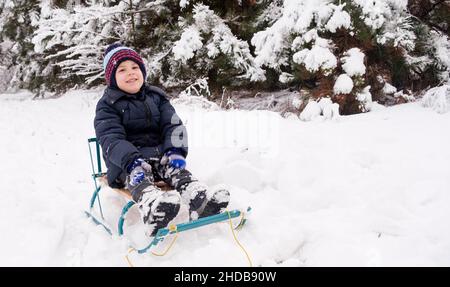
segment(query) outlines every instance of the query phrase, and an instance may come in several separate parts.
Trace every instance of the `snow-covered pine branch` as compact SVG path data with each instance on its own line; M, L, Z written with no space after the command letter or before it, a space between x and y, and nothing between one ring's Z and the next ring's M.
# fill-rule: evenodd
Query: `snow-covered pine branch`
M189 59L194 58L196 52L201 49L206 49L208 58L215 59L220 54L225 55L230 61L235 68L243 73L240 77L252 81L261 81L265 80L264 71L255 63L254 58L251 54L249 48L248 43L237 38L226 24L223 19L216 15L208 6L201 4L196 4L193 11L193 23L184 28L179 40L174 43L173 52L175 60L179 60L185 65Z
M37 27L32 42L36 53L45 55L45 59L52 61L54 65L59 66L64 73L59 77L64 78L72 76L84 76L86 80L86 84L90 84L97 79L101 78L103 74L101 63L103 48L108 42L126 40L128 33L129 26L126 22L127 18L118 17L118 14L128 9L128 4L124 2L119 3L119 5L108 7L100 3L87 6L75 6L70 10L57 8L53 8L48 1L42 1L40 18L33 24Z
M6 0L0 0L0 91L9 90L13 91L19 88L28 88L31 81L41 71L40 61L40 57L32 57L31 46L31 38L34 28L32 24L39 16L39 9L37 1L18 0L14 1Z
M346 5L335 5L326 1L305 0L301 1L291 0L284 0L281 17L266 29L255 34L250 43L255 46L256 60L257 64L266 66L281 72L283 66L289 66L292 59L295 63L304 64L306 68L311 72L315 72L321 69L328 73L335 68L337 62L333 52L333 44L331 40L320 37L317 32L322 31L336 32L338 28L350 29L350 15L341 9Z
M430 44L434 49L438 67L441 71L440 76L440 81L450 84L450 38L447 36L435 31L431 31Z

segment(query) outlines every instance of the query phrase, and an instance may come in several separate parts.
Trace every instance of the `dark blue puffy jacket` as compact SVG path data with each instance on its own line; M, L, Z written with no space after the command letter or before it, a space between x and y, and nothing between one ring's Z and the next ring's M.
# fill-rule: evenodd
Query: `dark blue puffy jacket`
M94 125L97 139L102 147L103 156L107 169L108 184L112 187L123 187L126 168L136 157L149 158L160 158L166 150L178 147L186 158L188 152L187 141L187 133L186 129L162 90L156 87L144 84L145 85L138 94L131 95L117 89L109 87L105 90L104 94L97 104Z

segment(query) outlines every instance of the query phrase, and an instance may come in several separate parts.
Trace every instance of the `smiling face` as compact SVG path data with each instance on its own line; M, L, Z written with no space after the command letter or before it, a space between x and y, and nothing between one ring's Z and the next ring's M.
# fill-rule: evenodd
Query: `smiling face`
M142 86L144 81L142 72L139 66L136 62L130 60L126 60L120 64L117 68L115 75L117 85L121 90L126 92L130 94L134 94L138 92Z

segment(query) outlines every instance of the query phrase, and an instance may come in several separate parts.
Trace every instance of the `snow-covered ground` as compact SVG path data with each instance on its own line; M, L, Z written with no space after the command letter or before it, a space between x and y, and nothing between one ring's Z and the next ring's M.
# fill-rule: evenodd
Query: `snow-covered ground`
M232 193L230 208L253 207L248 224L236 236L248 252L254 266L450 266L450 133L450 113L439 114L415 102L333 120L304 122L297 119L284 119L274 113L262 111L216 111L178 104L176 108L188 127L191 147L187 166L196 176L211 186L226 184ZM0 266L126 266L127 241L108 234L85 217L84 212L88 207L93 188L87 138L94 136L93 123L95 105L101 94L101 90L86 91L78 90L58 99L32 101L27 93L0 95L0 174L3 184L0 205ZM180 234L172 249L163 257L131 254L129 258L136 266L248 266L247 258L234 240L228 224L223 223ZM114 193L105 190L103 204L106 213L111 217L118 212L122 204ZM186 213L183 209L176 221L182 221ZM164 251L170 239L156 251Z

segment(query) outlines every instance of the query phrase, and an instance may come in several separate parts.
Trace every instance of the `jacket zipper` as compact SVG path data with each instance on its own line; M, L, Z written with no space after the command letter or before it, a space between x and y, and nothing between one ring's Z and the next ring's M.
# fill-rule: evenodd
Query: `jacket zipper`
M144 99L144 103L146 110L146 116L147 122L150 127L151 124L151 120L152 114L151 116L151 111L146 101Z
M150 130L151 122L151 118L152 116L151 111L144 97L144 103L147 123L148 123L148 127ZM145 136L147 140L145 141L150 142L150 137L149 133L146 133Z

